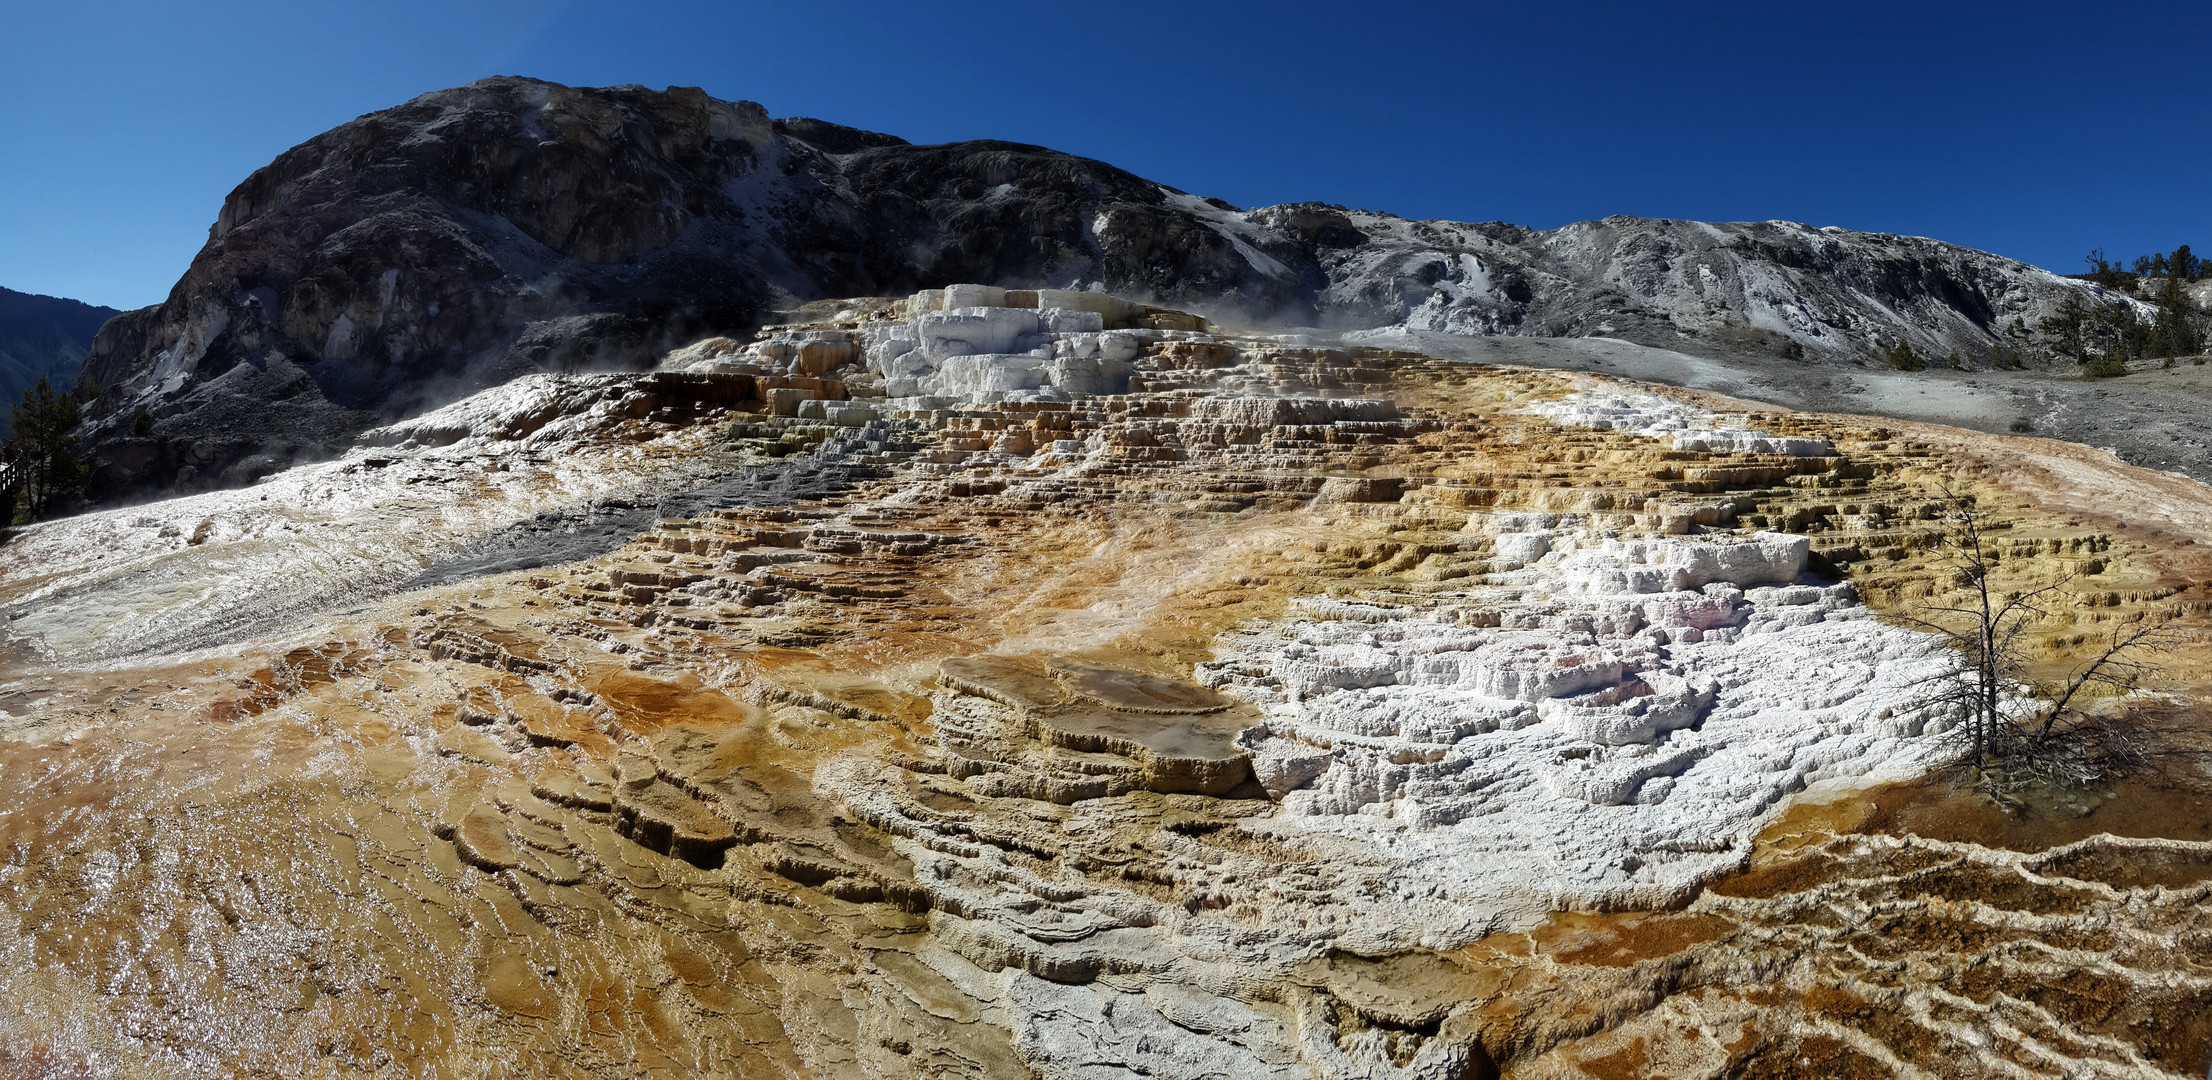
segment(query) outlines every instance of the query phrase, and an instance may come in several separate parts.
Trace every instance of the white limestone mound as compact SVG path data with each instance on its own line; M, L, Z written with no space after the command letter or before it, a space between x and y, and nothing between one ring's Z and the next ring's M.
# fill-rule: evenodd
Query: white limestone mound
M1225 396L1194 399L1190 404L1190 415L1195 419L1217 422L1231 428L1255 431L1268 431L1281 426L1316 426L1351 421L1381 421L1396 418L1399 412L1393 403L1382 399L1263 396Z
M1679 676L1655 670L1580 694L1546 699L1538 703L1537 716L1558 726L1563 733L1594 743L1617 746L1653 743L1663 734L1692 725L1712 702L1714 687L1701 681L1694 683Z
M1099 312L1065 308L960 307L920 313L908 324L861 330L868 365L881 377L887 396L942 398L964 403L1016 401L1065 401L1081 396L1124 392L1128 387L1129 365L1156 332L1148 330L1107 330Z
M1200 666L1199 680L1263 705L1266 721L1242 733L1258 781L1282 802L1282 813L1248 827L1266 833L1358 841L1397 865L1412 885L1516 924L1552 908L1668 904L1741 863L1756 832L1789 795L1823 779L1901 780L1921 772L1941 750L1940 721L1919 686L1947 663L1929 637L1875 622L1847 585L1801 583L1806 539L1778 534L1623 539L1510 528L1512 557L1532 565L1418 609L1377 598L1302 600L1294 620L1225 637L1217 661Z
M635 392L629 381L619 376L534 374L523 376L421 415L363 433L357 441L362 446L413 450L458 446L488 449L498 443L525 440L540 448L576 441L631 415Z
M607 435L638 412L634 380L612 375L532 375L490 389L415 418L366 433L361 444L337 460L300 465L245 488L209 492L37 523L0 548L0 580L19 584L0 598L9 634L64 664L197 647L238 628L274 625L306 613L339 611L369 602L486 536L545 511L606 500L649 503L686 471L709 467L689 451L709 434L701 428L645 444Z
M742 345L728 338L709 338L666 354L660 366L665 370L784 376L839 376L850 386L872 387L891 399L909 399L908 407L930 408L1004 402L1048 402L1127 392L1131 364L1150 341L1203 329L1203 319L1143 307L1102 293L1044 288L1011 295L1007 289L978 285L956 285L920 292L877 313L890 315L844 329L797 327L771 330L762 340ZM1163 320L1185 324L1185 329L1160 329Z
M1103 294L1062 290L1034 290L1034 307L1009 307L1006 289L977 285L958 285L920 292L905 302L906 319L870 322L849 330L794 329L774 331L761 341L741 346L728 338L710 338L667 354L663 369L782 376L844 375L849 383L875 383L886 397L950 404L1056 401L1127 391L1131 363L1162 330L1112 326L1135 319L1140 307Z
M1527 411L1566 426L1618 431L1671 441L1677 450L1812 457L1834 456L1834 447L1828 440L1780 436L1743 427L1741 420L1721 417L1654 394L1590 380L1592 388L1530 405Z
M1560 569L1570 587L1589 595L1621 595L1695 591L1716 583L1738 586L1793 582L1803 571L1809 551L1809 538L1762 531L1744 542L1693 542L1669 538L1633 539L1604 539L1596 550L1580 552L1564 557Z
M1550 535L1545 532L1515 532L1498 533L1493 542L1493 552L1498 558L1515 563L1525 563L1533 561L1548 553L1550 549Z

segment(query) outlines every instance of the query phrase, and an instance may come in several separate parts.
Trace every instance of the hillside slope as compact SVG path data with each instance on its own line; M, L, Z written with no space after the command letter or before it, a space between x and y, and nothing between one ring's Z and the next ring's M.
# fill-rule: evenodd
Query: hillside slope
M529 372L639 366L703 334L746 331L791 304L828 296L895 295L961 281L1025 287L1099 287L1246 322L1476 334L1615 337L1680 349L1835 362L1900 338L1931 354L1985 352L2015 320L2031 327L2065 295L2102 292L2014 261L1929 240L1773 223L1723 225L1613 217L1542 233L1511 225L1413 221L1309 203L1247 211L1173 190L1105 164L1029 145L984 141L927 146L809 119L772 120L759 104L715 100L697 89L579 88L499 77L427 95L318 135L253 174L226 199L206 245L164 303L123 316L100 333L85 369L113 393L95 418L96 490L104 494L241 484L290 460L334 453L363 428ZM141 408L155 423L148 439L126 434Z
M74 385L88 349L100 325L120 313L114 309L87 304L76 300L26 293L0 287L0 403L16 403L25 389L44 376L60 389ZM0 438L7 436L13 421L6 409L0 409Z

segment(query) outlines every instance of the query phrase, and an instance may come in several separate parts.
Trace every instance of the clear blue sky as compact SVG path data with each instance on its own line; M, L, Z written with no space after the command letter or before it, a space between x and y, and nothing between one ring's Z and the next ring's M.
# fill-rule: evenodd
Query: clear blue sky
M2212 250L2212 5L2200 3L1571 3L1005 3L491 2L212 0L198 2L9 3L0 52L0 285L129 308L161 300L201 244L223 196L252 170L317 132L420 93L497 73L577 84L699 85L718 97L760 100L774 116L809 115L927 142L986 137L1031 142L1102 159L1165 183L1247 206L1312 199L1409 215L1551 226L1613 213L1722 220L1778 218L1938 237L2073 272L2092 245L2129 256L2186 242Z

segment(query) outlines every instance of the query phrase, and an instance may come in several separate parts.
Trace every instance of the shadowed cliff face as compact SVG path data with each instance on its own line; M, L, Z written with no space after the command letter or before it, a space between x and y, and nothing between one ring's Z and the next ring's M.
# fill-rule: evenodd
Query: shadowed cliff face
M1247 211L1175 191L1098 162L1031 146L985 141L926 146L809 119L771 120L757 103L718 101L693 88L576 88L498 77L424 96L320 134L255 173L226 199L206 245L165 303L114 319L96 339L84 369L108 389L88 429L98 496L229 486L344 448L358 431L529 372L635 367L707 333L743 331L795 302L978 282L1018 287L1092 286L1248 320L1439 333L1614 336L1677 348L1820 360L1856 356L1869 342L1906 339L1930 354L1985 352L2017 317L2030 326L2069 292L2097 290L2011 261L1933 241L1773 223L1724 226L1615 217L1542 233L1511 225L1423 222L1311 203Z

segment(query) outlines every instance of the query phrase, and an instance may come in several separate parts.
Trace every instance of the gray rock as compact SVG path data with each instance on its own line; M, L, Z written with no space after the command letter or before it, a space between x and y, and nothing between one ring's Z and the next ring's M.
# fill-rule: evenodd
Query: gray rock
M529 372L634 367L710 334L742 336L781 310L819 297L890 296L981 282L940 297L948 309L1004 300L1004 288L1038 289L1042 307L1099 310L1118 303L1096 289L1249 322L1465 335L1611 336L1696 352L1832 361L1900 337L1929 353L1986 351L2016 318L2031 326L2066 293L2102 291L1990 255L1929 240L1773 223L1722 225L1612 217L1543 233L1500 223L1421 222L1309 203L1245 211L1158 185L1105 164L1032 146L985 140L927 147L806 118L772 120L757 103L717 101L696 88L573 88L522 78L494 78L434 93L345 124L289 150L230 193L200 253L164 303L113 318L96 336L83 368L107 390L88 417L96 496L243 482L269 462L344 445L357 432ZM1021 326L969 327L1019 353ZM1097 343L1105 360L1124 360L1132 342L1108 333ZM129 422L141 407L156 419L152 436L133 437ZM1036 321L1036 312L1001 307L987 319Z

